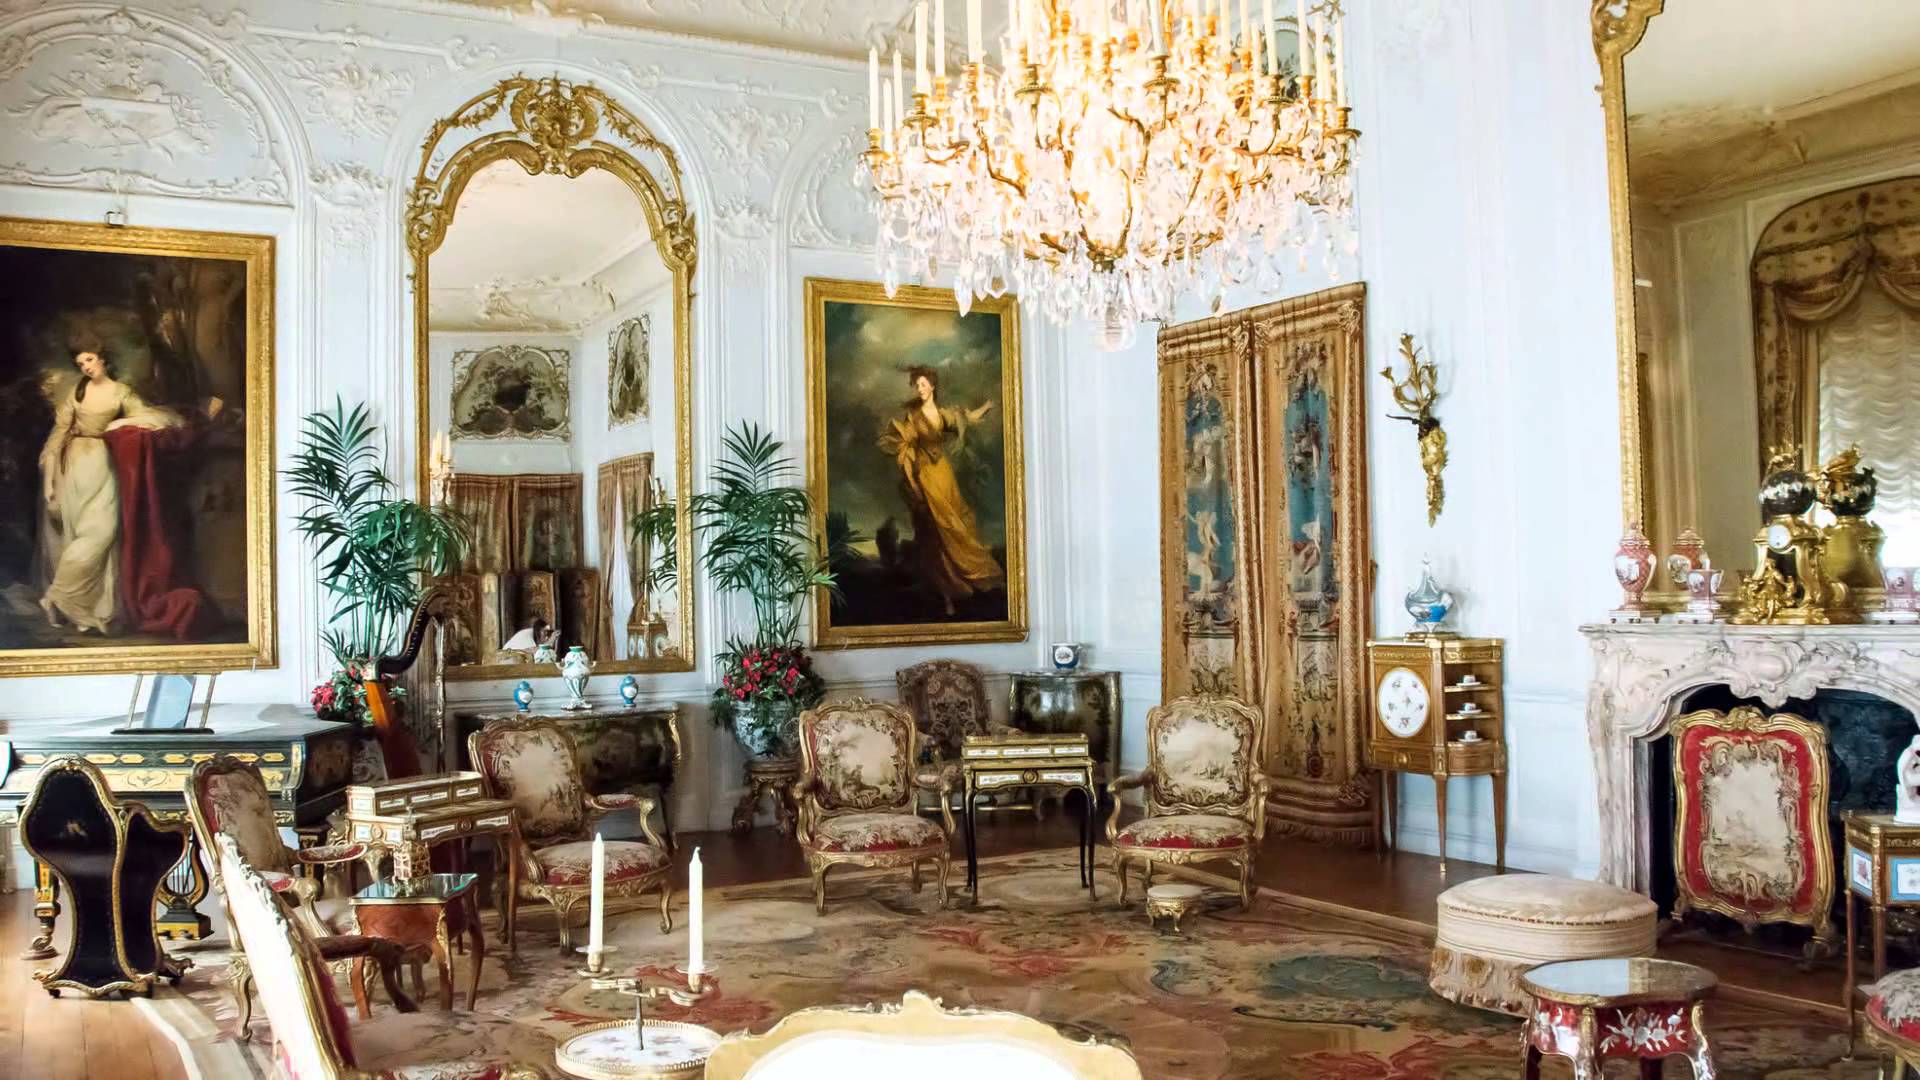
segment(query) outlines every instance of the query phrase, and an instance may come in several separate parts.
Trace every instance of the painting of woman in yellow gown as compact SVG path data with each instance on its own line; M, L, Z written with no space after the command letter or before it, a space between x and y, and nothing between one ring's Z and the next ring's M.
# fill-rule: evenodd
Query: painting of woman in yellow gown
M941 642L1022 640L1025 636L1024 548L1017 307L1011 297L977 301L962 315L951 291L902 286L891 297L877 284L809 279L810 484L818 530L827 542L838 588L816 604L816 633L822 645L890 645Z
M915 396L904 404L902 417L891 420L879 440L880 449L891 456L902 473L901 489L911 513L914 529L914 558L923 584L939 594L946 616L956 615L956 603L982 592L1005 587L1006 572L978 537L975 515L956 482L949 451L962 447L968 427L981 421L994 407L991 399L970 410L942 407L937 399L938 375L931 367L913 367L907 375Z

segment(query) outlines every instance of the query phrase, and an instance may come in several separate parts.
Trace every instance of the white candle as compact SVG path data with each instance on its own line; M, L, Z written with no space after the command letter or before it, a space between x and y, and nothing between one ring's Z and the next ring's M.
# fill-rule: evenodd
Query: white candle
M590 904L589 957L598 956L603 948L605 854L603 839L597 831L592 846L590 880Z
M893 151L895 143L896 111L896 101L893 84L883 85L883 116L882 133L883 149L889 153Z
M980 0L967 0L969 60L975 64L980 64L984 58L984 51Z
M1327 38L1325 17L1323 14L1321 23L1315 35L1314 68L1315 87L1322 101L1328 99L1329 91L1327 64Z
M945 28L946 22L944 11L946 0L935 0L935 12L933 28L934 38L934 46L933 50L935 74L943 79L946 74Z
M927 7L925 0L921 0L915 7L915 67L916 73L915 94L924 94L928 92L929 86L927 58L927 32L926 23Z
M1249 16L1248 0L1239 0L1238 6L1239 34L1242 39L1242 43L1248 51L1249 63L1249 71L1253 70L1252 58L1256 55L1253 50L1253 44L1250 38L1250 33L1252 26Z
M869 129L877 129L880 125L880 80L877 47L869 47Z
M1343 19L1334 23L1333 34L1333 47L1334 59L1337 66L1334 70L1335 74L1335 85L1337 89L1336 104L1342 107L1346 106L1348 94L1344 47L1343 46Z
M1263 70L1268 75L1278 74L1279 64L1277 53L1277 33L1274 6L1274 0L1264 0L1264 28L1260 35L1263 39L1265 64Z
M1149 15L1152 25L1151 37L1154 54L1160 54L1166 52L1163 29L1164 17L1164 0L1151 0Z
M1297 38L1296 75L1306 75L1309 69L1309 30L1306 15L1306 0L1296 0L1296 34Z
M688 968L689 976L704 972L703 893L704 874L698 846L691 855L688 871L689 932L690 936Z
M1110 0L1095 0L1098 16L1098 40L1103 43L1112 37Z
M1003 66L1008 72L1012 72L1018 62L1019 53L1023 43L1022 5L1020 0L1008 0L1008 25L1007 34L1004 40L1005 54L1003 58Z
M897 48L893 53L891 99L896 105L905 100L903 74L903 64L901 54ZM891 114L883 112L883 121L886 127L890 128L894 126Z

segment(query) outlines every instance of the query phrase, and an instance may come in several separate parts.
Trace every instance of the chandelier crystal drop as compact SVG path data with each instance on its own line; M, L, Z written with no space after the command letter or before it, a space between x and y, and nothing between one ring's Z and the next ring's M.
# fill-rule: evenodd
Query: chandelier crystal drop
M998 70L987 61L981 34L981 0L967 0L968 59L951 78L946 67L944 0L936 0L928 49L928 3L917 5L911 94L898 50L884 73L877 50L869 53L870 129L859 172L875 199L880 270L890 294L903 279L951 270L963 314L974 297L1017 292L1059 323L1080 316L1101 323L1103 344L1113 348L1131 340L1134 323L1171 317L1176 299L1251 281L1269 290L1278 286L1277 255L1323 242L1330 256L1351 219L1350 153L1353 144L1338 0L1291 0L1292 19L1275 20L1274 1L1214 0L1011 0Z

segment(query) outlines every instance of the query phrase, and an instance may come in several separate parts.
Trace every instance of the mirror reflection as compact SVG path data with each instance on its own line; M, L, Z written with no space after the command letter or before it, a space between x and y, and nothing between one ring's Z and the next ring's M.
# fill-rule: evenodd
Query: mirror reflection
M1749 4L1720 0L1669 3L1624 62L1637 345L1642 361L1647 535L1665 553L1684 529L1697 529L1715 566L1749 566L1761 515L1755 498L1768 448L1792 444L1805 467L1818 467L1855 445L1880 482L1874 518L1887 533L1882 559L1887 566L1920 563L1920 429L1906 420L1920 404L1920 7L1907 0L1857 0L1844 4Z
M673 274L655 244L641 202L623 178L594 167L571 179L501 159L479 169L461 193L444 239L429 259L428 380L438 490L473 525L474 543L469 562L451 580L459 610L446 631L450 674L463 666L548 665L577 645L597 663L669 666L684 659L676 589L648 587L644 574L651 555L632 523L637 513L668 499L677 464Z

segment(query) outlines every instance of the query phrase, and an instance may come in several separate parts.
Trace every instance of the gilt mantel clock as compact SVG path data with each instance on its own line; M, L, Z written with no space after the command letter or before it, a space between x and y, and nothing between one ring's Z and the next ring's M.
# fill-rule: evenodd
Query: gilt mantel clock
M1398 839L1396 773L1423 774L1434 777L1442 870L1446 864L1447 781L1454 776L1492 776L1496 854L1499 868L1504 869L1507 764L1502 696L1503 642L1498 639L1419 637L1370 641L1367 646L1371 715L1367 730L1365 764L1380 773L1382 787L1380 837L1389 846Z

